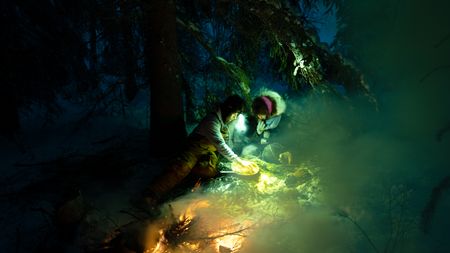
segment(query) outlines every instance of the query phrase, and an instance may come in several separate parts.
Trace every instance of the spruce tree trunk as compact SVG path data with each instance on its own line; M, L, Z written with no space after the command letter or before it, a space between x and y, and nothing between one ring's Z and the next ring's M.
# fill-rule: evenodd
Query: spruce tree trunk
M91 75L94 82L95 82L94 87L97 88L99 83L98 66L97 44L97 6L95 2L96 1L94 1L91 6L89 20L89 30L90 42L89 57L91 65L90 68Z
M175 5L173 0L153 0L149 5L149 9L145 13L145 56L148 79L150 87L150 142L152 153L158 156L165 156L174 154L180 148L186 137L182 98L182 87L181 76L178 58L177 47Z
M123 49L125 53L124 64L125 84L124 89L127 102L131 102L137 94L138 89L135 76L137 68L137 62L134 51L132 46L133 42L133 34L131 22L131 18L130 5L129 1L121 0L119 3L120 8L122 11L122 15L120 21L121 28L123 36Z
M0 114L2 119L2 123L0 125L0 136L4 136L12 141L16 141L15 136L20 130L21 126L20 123L20 119L18 110L18 106L13 88L14 87L10 87L7 79L3 84L2 91L0 94ZM8 75L8 73L2 73L2 75Z
M17 95L17 84L19 81L18 75L25 75L22 71L20 61L18 60L21 55L20 45L15 40L19 30L15 28L21 26L20 21L14 14L18 5L7 1L0 4L3 13L0 16L0 38L1 36L0 45L0 73L0 116L1 120L0 127L0 137L4 136L11 140L14 140L15 136L21 129L21 125L19 113L19 103Z

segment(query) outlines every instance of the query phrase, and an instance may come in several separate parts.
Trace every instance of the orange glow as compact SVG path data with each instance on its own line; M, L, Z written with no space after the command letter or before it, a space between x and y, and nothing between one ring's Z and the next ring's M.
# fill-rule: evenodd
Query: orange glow
M228 235L214 240L215 248L217 252L217 253L221 253L221 247L224 247L230 250L230 252L237 252L242 246L244 239L242 236L234 235Z
M222 221L219 227L219 231L210 234L209 237L211 238L215 238L213 241L214 246L217 253L225 252L220 248L226 248L229 252L234 253L239 251L245 241L245 237L249 234L249 229L252 225L252 222L248 221L243 222L238 224L232 224L233 220L222 220Z
M162 253L166 252L167 246L166 240L164 236L164 232L161 228L158 232L158 238L155 245L153 244L154 240L150 239L152 238L147 238L147 243L145 253ZM151 233L151 228L149 232Z
M188 249L192 251L198 251L200 248L200 243L198 242L195 243L183 242L183 246Z
M188 204L183 213L179 215L176 222L182 223L182 231L194 229L199 229L204 232L203 237L201 234L193 235L188 234L182 243L175 245L171 245L171 243L165 236L166 230L170 228L172 224L166 220L161 220L150 225L147 231L146 248L145 253L160 253L183 252L189 253L198 252L212 252L221 253L226 252L235 253L240 250L249 232L249 228L253 223L249 221L239 222L232 218L219 218L219 222L209 223L209 220L200 220L207 222L198 227L194 227L200 224L191 222L196 218L196 211L200 208L207 208L211 206L208 200L197 200Z
M314 199L314 193L317 188L318 181L315 177L294 187L285 184L285 178L271 172L267 166L261 166L262 170L256 172L257 177L250 177L256 180L245 180L240 177L230 177L231 180L218 181L214 191L210 192L206 195L202 192L183 198L175 200L166 206L165 215L150 224L148 231L151 236L146 237L146 253L197 253L201 252L216 253L238 253L247 247L251 247L251 234L257 229L271 223L290 218L292 205L302 204L295 193L301 191L302 196L308 196L307 200ZM290 177L302 178L307 172L303 171L307 169L299 166L294 168L288 167L286 171ZM232 167L234 172L242 168ZM279 198L277 193L281 193L283 198ZM244 172L250 175L254 172ZM277 168L279 173L284 172ZM302 173L298 171L302 169Z
M196 209L201 208L206 208L210 206L209 201L207 200L198 200L191 204L187 207L184 213L179 216L179 220L181 221L187 219L192 219L194 218L196 214L195 213Z

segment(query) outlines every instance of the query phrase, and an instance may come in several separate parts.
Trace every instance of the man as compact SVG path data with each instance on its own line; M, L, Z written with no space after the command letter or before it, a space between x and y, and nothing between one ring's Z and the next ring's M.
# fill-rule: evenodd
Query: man
M228 135L228 127L230 123L236 119L239 114L243 111L245 103L243 99L236 95L232 95L220 104L219 108L205 117L193 131L189 136L186 145L183 150L169 165L163 173L154 180L150 187L148 187L144 193L144 198L147 206L156 204L172 189L184 180L189 174L193 173L202 178L212 178L218 174L217 166L218 164L217 152L231 162L237 163L250 171L254 171L256 166L253 162L242 159L234 153L227 143Z

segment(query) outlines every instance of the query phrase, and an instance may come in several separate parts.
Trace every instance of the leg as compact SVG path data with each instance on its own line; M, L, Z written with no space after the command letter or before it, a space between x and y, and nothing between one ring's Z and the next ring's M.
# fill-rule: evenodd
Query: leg
M144 192L144 196L148 196L154 198L159 199L166 194L178 184L184 180L191 171L197 162L197 156L189 150L184 152L170 163L170 164L161 175L154 179L152 183Z
M218 173L217 164L218 166L218 158L215 152L207 152L209 153L200 157L197 163L192 170L192 173L199 176L203 178L211 178L215 177Z

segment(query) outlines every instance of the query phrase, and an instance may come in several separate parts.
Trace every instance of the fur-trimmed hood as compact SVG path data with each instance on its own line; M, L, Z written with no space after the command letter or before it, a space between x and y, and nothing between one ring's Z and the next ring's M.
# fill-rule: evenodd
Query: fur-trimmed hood
M258 97L261 96L267 96L274 100L276 104L276 108L277 114L275 115L279 115L285 112L286 108L286 103L279 93L276 92L272 90L270 90L266 88L262 88L257 95Z

